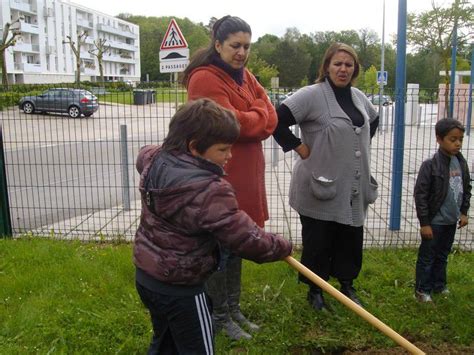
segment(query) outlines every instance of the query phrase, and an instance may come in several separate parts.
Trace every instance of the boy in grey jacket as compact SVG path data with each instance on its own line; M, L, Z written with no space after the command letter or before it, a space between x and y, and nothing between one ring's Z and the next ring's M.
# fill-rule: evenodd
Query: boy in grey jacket
M239 124L232 112L221 107L209 99L200 99L188 103L180 108L170 122L169 132L162 146L146 146L141 150L137 159L137 169L140 174L140 189L142 204L142 213L134 244L134 261L136 268L136 287L142 301L150 312L154 333L148 353L207 354L213 354L213 331L211 322L209 300L204 291L204 282L217 268L219 257L218 243L240 256L260 263L280 260L291 254L291 244L281 236L265 232L244 212L239 209L232 186L222 177L224 173L223 167L230 158L232 145L239 136Z
M467 212L470 206L471 186L468 165L460 151L462 144L465 129L459 121L451 118L445 118L438 121L435 127L436 138L439 145L439 150L432 158L424 161L419 171L414 191L417 216L421 225L420 232L422 239L419 249L416 267L416 276L415 297L421 302L432 302L431 293L441 293L447 295L449 291L446 278L447 258L451 250L457 226L460 229L468 224Z

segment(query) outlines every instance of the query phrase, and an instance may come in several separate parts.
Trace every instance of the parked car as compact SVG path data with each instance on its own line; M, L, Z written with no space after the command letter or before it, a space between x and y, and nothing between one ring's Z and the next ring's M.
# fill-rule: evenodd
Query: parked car
M269 92L268 95L269 98L275 107L278 107L288 96L284 94L280 93L273 92Z
M381 101L383 106L387 106L392 104L392 100L390 96L386 95L369 95L368 97L371 102L375 105L379 105L380 101Z
M81 116L81 114L88 117L98 110L99 106L97 97L87 90L67 88L54 88L44 91L42 94L36 95L25 96L20 99L19 108L29 115L35 112L53 112L66 113L72 118L76 118Z

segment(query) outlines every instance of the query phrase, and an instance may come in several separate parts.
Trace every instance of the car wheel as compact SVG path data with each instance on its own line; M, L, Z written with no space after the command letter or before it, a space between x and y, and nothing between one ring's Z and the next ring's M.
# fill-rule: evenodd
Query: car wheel
M68 110L68 113L71 118L78 118L80 115L80 111L79 107L75 106L70 106Z
M389 102L385 102L384 101L383 106L388 106L389 104Z
M35 108L33 103L31 102L25 102L23 105L22 110L23 108L24 113L28 114L32 114L34 112Z

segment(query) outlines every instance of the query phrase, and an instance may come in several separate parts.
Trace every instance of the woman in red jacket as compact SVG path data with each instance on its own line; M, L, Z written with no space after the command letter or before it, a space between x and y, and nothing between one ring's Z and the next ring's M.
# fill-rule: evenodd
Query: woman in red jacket
M184 73L183 81L187 88L189 101L205 97L213 100L222 106L233 111L241 125L240 137L232 149L232 159L226 166L227 179L235 190L239 206L243 210L262 228L268 217L268 212L264 178L265 165L262 142L272 134L277 124L276 112L264 89L246 68L251 44L251 28L244 20L233 16L226 16L214 22L211 41L208 47L196 52ZM242 326L251 331L258 330L258 326L247 319L241 312L239 303L241 280L241 259L223 250L223 259L219 271L214 274L208 282L208 292L213 301L214 310L213 319L217 331L222 329L232 339L251 338L250 334L239 327Z

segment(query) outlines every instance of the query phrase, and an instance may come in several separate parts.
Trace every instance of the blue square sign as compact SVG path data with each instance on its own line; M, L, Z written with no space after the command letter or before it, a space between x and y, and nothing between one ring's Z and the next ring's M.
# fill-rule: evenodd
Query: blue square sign
M383 85L386 85L388 80L388 73L389 72L385 71L382 73L381 71L377 71L377 83L380 84L383 79Z

